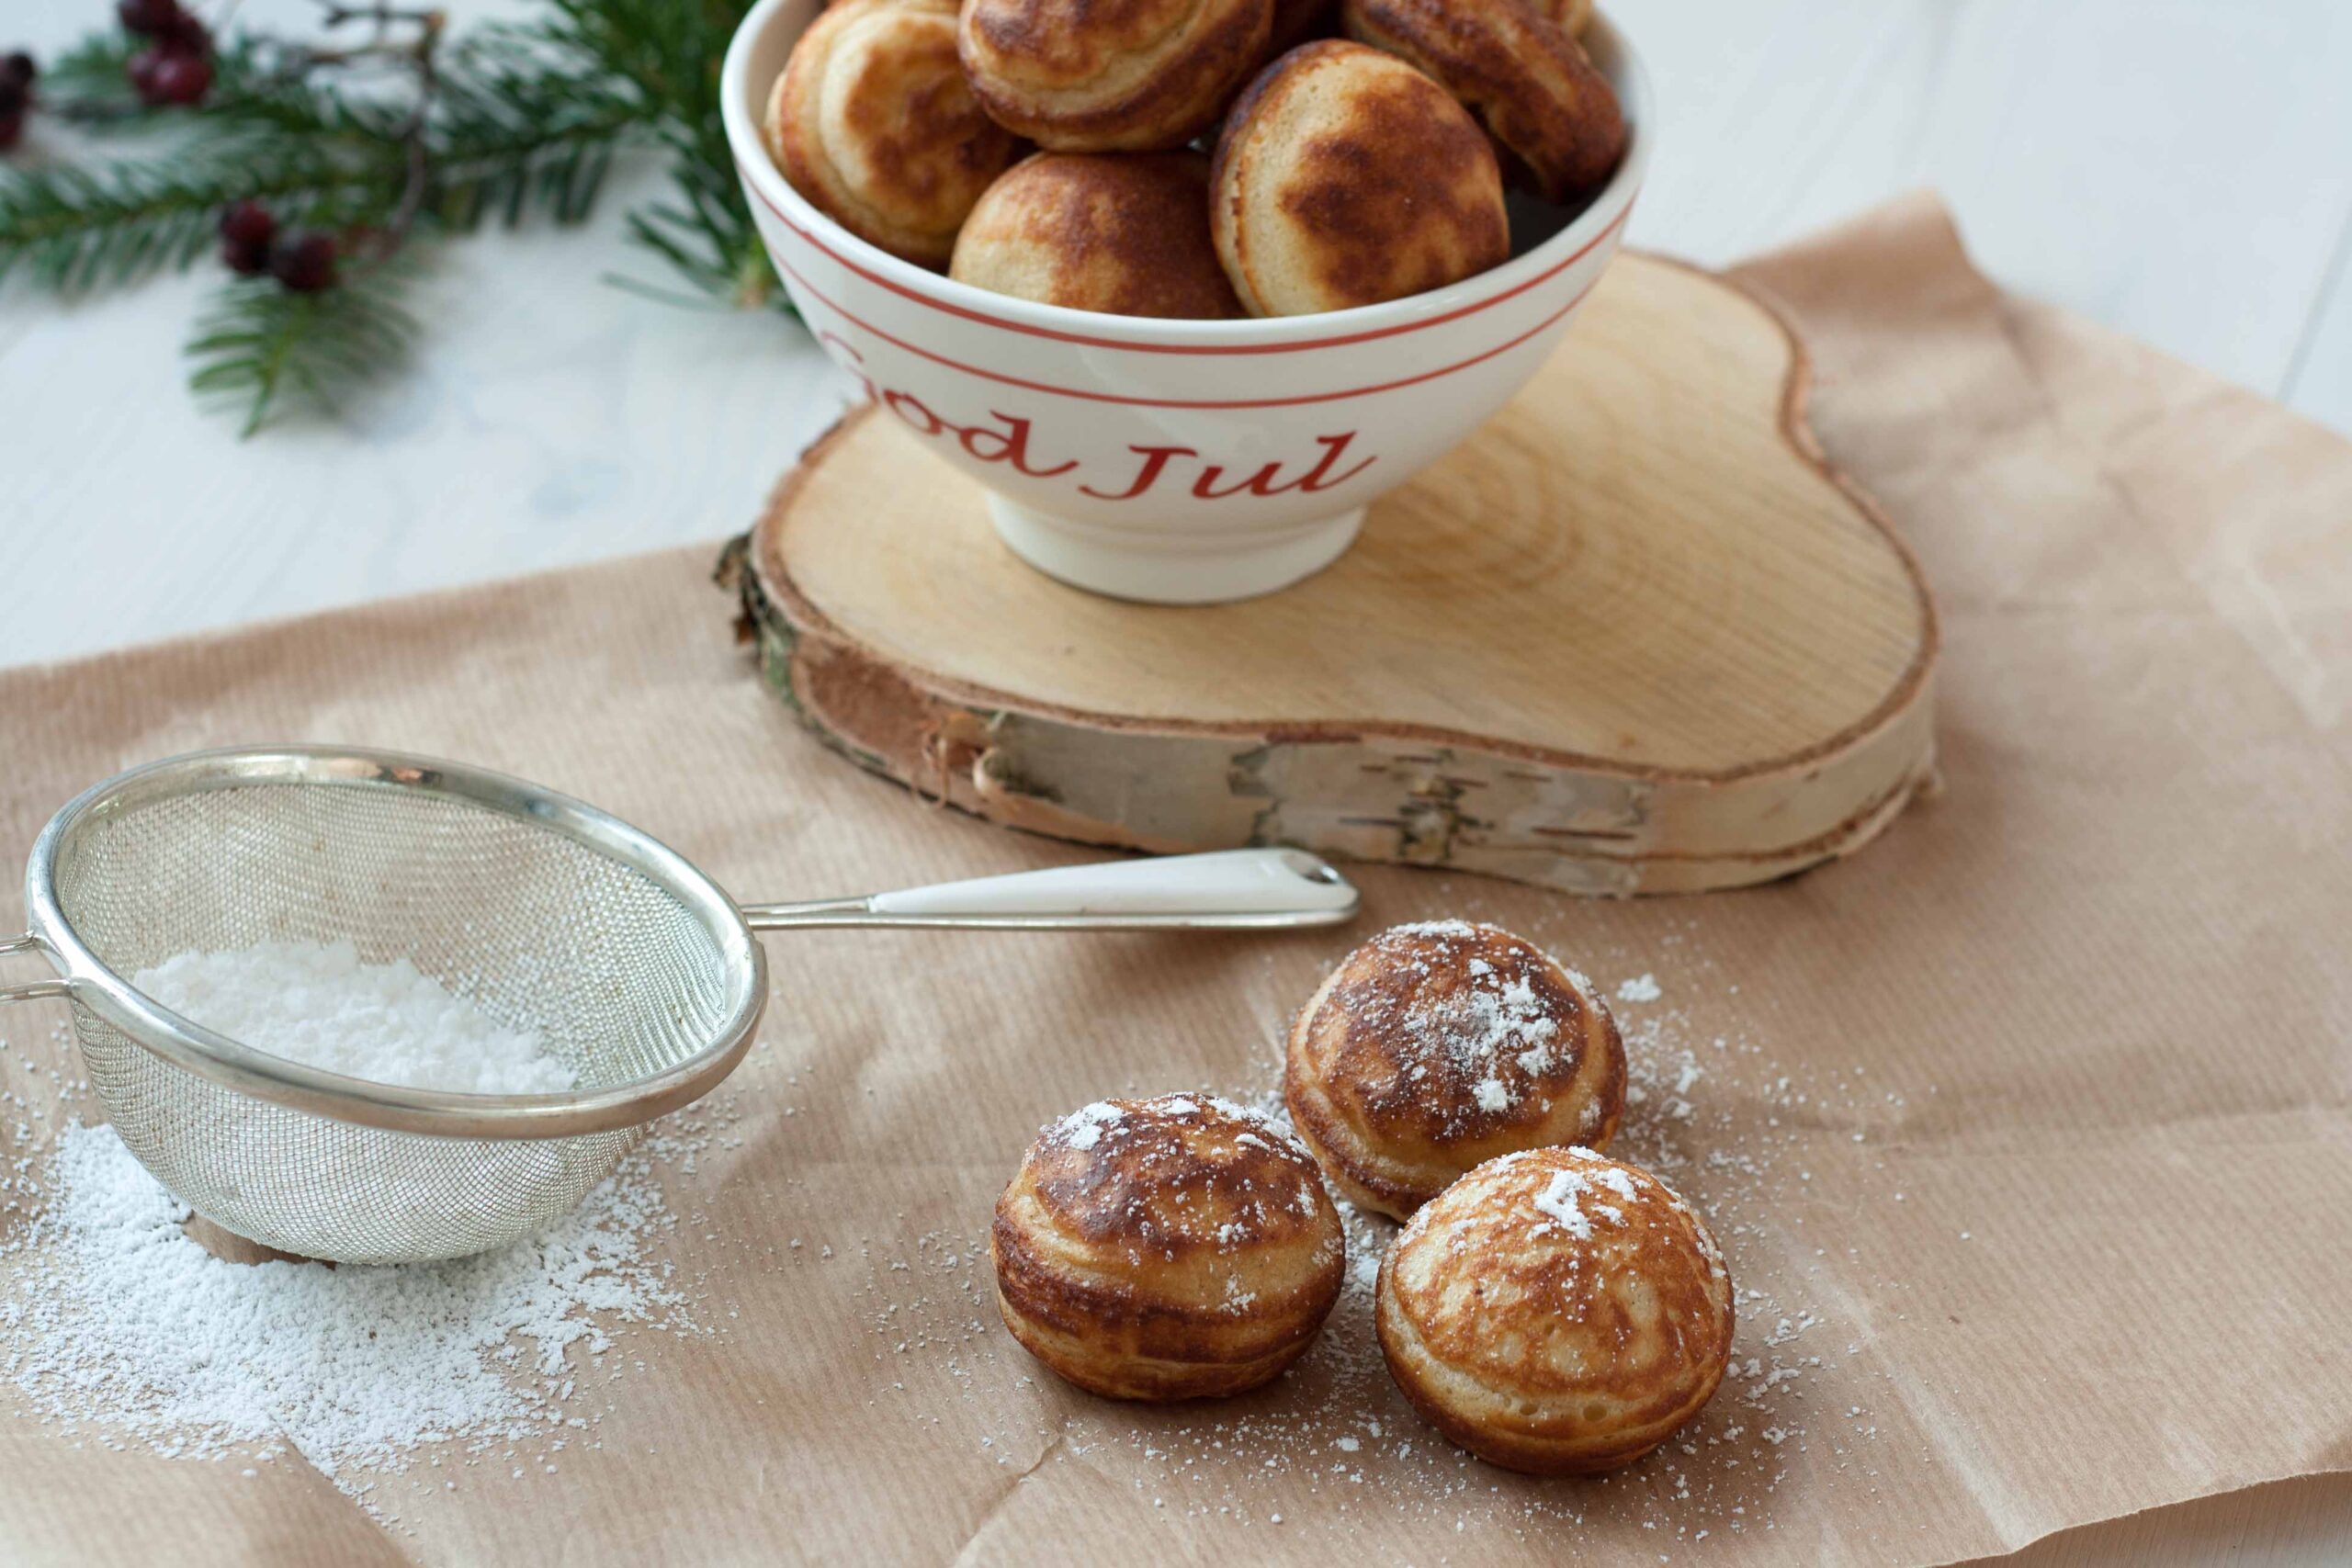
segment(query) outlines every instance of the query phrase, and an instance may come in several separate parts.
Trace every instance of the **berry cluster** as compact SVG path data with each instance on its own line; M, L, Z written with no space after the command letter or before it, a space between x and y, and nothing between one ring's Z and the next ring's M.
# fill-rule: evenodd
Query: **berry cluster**
M208 28L175 0L119 0L116 15L126 30L149 43L128 62L127 76L142 103L152 107L199 105L210 89L214 79L213 39Z
M6 152L17 144L22 134L24 118L30 105L32 85L37 74L36 63L28 53L17 51L0 58L0 152Z
M280 235L275 217L261 203L247 198L226 209L220 222L222 261L233 271L249 276L268 273L288 289L301 294L320 291L334 285L339 247L332 235L318 231Z

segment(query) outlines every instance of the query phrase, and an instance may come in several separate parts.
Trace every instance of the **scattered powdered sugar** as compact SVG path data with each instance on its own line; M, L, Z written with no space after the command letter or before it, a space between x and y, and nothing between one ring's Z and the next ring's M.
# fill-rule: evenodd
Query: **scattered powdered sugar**
M474 1000L448 991L402 956L386 964L364 963L350 941L321 943L272 941L235 951L180 953L134 975L132 986L165 1007L218 1033L271 1055L349 1077L401 1086L490 1094L550 1093L573 1087L573 1076L560 1060L544 1052L537 1033L503 1026Z
M1537 1151L1546 1154L1564 1153L1589 1165L1589 1168L1571 1167L1554 1171L1544 1189L1530 1200L1533 1207L1552 1219L1564 1231L1580 1240L1591 1239L1591 1219L1578 1201L1600 1190L1629 1202L1635 1200L1639 1191L1631 1174L1594 1150L1572 1145L1557 1150ZM1611 1224L1624 1224L1623 1207L1594 1198L1591 1212ZM1504 1156L1504 1163L1524 1159L1526 1153ZM1711 1244L1705 1243L1703 1225L1700 1235L1712 1260ZM1668 1190L1668 1197L1680 1207L1679 1199Z
M1634 1526L1662 1548L1774 1530L1774 1495L1800 1471L1807 1489L1877 1486L1876 1423L1849 1415L1849 1397L1817 1412L1812 1392L1827 1380L1841 1396L1881 1376L1866 1321L1829 1327L1849 1293L1830 1275L1811 1233L1813 1175L1803 1156L1824 1122L1860 1125L1902 1109L1902 1096L1867 1087L1858 1066L1821 1075L1778 1063L1762 1043L1696 1029L1682 1007L1662 1007L1622 1026L1628 1055L1628 1112L1604 1157L1647 1169L1704 1219L1713 1266L1727 1248L1739 1323L1732 1363L1721 1390L1701 1415L1643 1462L1611 1476L1565 1483L1517 1478L1477 1461L1428 1427L1396 1391L1377 1343L1374 1307L1380 1266L1400 1228L1333 1195L1349 1248L1341 1297L1315 1347L1272 1387L1232 1400L1153 1408L1073 1395L1012 1340L996 1315L984 1231L862 1239L877 1359L891 1369L876 1401L932 1429L969 1431L983 1455L1014 1471L1073 1464L1184 1517L1264 1527L1314 1509L1318 1528L1390 1544L1385 1521L1403 1516L1463 1532L1466 1546L1485 1531L1528 1542L1537 1524ZM1557 1196L1589 1224L1641 1189L1626 1173L1601 1163ZM1279 1054L1264 1066L1256 1101L1268 1119L1285 1128ZM1693 997L1703 970L1694 962L1673 987ZM1459 936L1472 929L1461 920L1410 928ZM1848 1270L1866 1266L1851 1246L1838 1243ZM1711 1001L1736 1009L1736 985Z
M1542 998L1523 977L1495 985L1491 968L1426 1010L1420 1021L1421 1036L1470 1069L1489 1068L1508 1057L1531 1077L1542 1075L1552 1064L1551 1043L1558 1035L1558 1024ZM1514 1098L1507 1085L1490 1072L1474 1089L1484 1109L1505 1110Z
M1272 1135L1285 1152L1304 1160L1305 1153L1284 1123L1277 1123L1258 1110L1216 1095L1168 1095L1124 1105L1105 1100L1090 1103L1046 1126L1040 1134L1045 1141L1081 1152L1094 1150L1104 1139L1136 1130L1139 1120L1195 1115L1204 1111L1250 1124L1257 1131L1239 1134L1236 1141L1266 1148L1265 1137Z
M1475 935L1476 929L1471 922L1458 918L1444 919L1405 923L1388 928L1389 931L1413 936L1460 938Z
M1277 1115L1260 1106L1241 1103L1224 1096L1211 1096L1206 1100L1210 1107L1223 1115L1252 1124L1263 1134L1272 1136L1285 1149L1304 1156L1306 1150L1290 1123L1286 1110Z
M285 1261L241 1264L213 1257L182 1230L189 1212L141 1167L111 1129L72 1122L63 1126L41 1183L45 1203L6 1247L16 1287L0 1300L0 1368L45 1422L117 1447L139 1441L168 1456L217 1460L234 1450L266 1460L290 1450L356 1494L369 1490L355 1472L401 1470L424 1444L531 1442L543 1457L572 1441L601 1447L591 1432L604 1418L582 1385L622 1376L624 1357L605 1359L623 1325L699 1332L670 1267L652 1253L654 1234L671 1225L651 1162L690 1156L699 1139L659 1136L630 1157L572 1213L530 1242L447 1264L378 1268Z
M1592 1234L1590 1222L1583 1213L1577 1201L1578 1195L1590 1190L1590 1183L1582 1172L1572 1169L1561 1169L1554 1174L1544 1189L1532 1200L1533 1207L1548 1216L1567 1234L1578 1239L1589 1239Z
M1646 972L1637 977L1625 980L1617 987L1615 995L1618 1001L1631 1003L1646 1003L1659 1000L1663 994L1662 989L1653 974Z
M1455 1107L1464 1093L1477 1111L1492 1117L1509 1111L1530 1095L1541 1097L1550 1073L1573 1062L1555 1049L1561 1031L1557 1001L1530 977L1551 965L1542 955L1520 950L1500 967L1487 957L1460 954L1455 943L1496 936L1460 919L1408 924L1391 928L1373 940L1386 963L1408 982L1402 989L1369 987L1351 1002L1367 1026L1390 1032L1403 1048L1404 1087ZM1568 970L1572 983L1588 996L1590 983ZM1449 1109L1449 1129L1460 1131L1461 1111ZM1434 954L1416 944L1435 944Z
M1048 1135L1079 1151L1090 1150L1097 1145L1105 1129L1116 1125L1125 1115L1121 1108L1105 1101L1097 1101L1085 1106L1063 1118L1049 1130Z

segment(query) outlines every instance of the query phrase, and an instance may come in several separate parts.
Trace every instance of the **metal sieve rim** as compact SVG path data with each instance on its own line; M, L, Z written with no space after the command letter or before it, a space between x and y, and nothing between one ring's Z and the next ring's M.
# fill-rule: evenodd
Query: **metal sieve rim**
M726 1077L747 1050L767 998L765 955L732 899L691 862L637 828L572 797L492 771L433 758L370 749L277 745L195 751L136 767L94 785L56 812L37 838L28 863L24 892L32 941L62 976L57 988L97 1014L150 1054L209 1081L281 1106L341 1122L406 1133L465 1138L537 1139L609 1132L637 1125L694 1101ZM412 790L449 796L557 832L646 876L684 905L712 937L726 964L728 1010L705 1047L685 1060L625 1084L551 1094L493 1095L417 1089L345 1077L274 1056L204 1028L152 1000L100 960L76 934L58 902L58 878L82 825L141 805L205 791L257 785Z

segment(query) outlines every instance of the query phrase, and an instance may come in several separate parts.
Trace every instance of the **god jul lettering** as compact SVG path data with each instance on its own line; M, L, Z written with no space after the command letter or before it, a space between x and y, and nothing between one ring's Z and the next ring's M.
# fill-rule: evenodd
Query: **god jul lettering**
M1005 463L1025 475L1041 478L1059 477L1080 468L1075 458L1047 467L1032 462L1029 449L1032 420L990 410L991 424L959 424L934 412L910 393L886 389L879 400L908 426L929 437L952 437L968 456L984 462ZM1310 493L1332 488L1366 470L1376 458L1365 457L1342 470L1337 468L1357 434L1353 431L1314 438L1322 452L1293 478L1283 478L1287 460L1268 461L1244 479L1227 483L1227 465L1204 461L1192 470L1191 493L1200 500L1220 500L1246 493L1264 497L1295 491ZM1127 449L1137 461L1123 485L1106 489L1083 480L1076 485L1080 493L1108 501L1132 500L1154 491L1179 459L1201 459L1198 449L1182 446L1130 445ZM1181 470L1172 482L1182 483Z
M989 417L998 424L961 425L936 413L910 393L880 388L863 371L864 353L834 333L824 332L820 339L846 359L844 367L862 383L866 392L919 434L933 438L952 437L967 455L979 461L1006 463L1029 477L1052 478L1069 474L1081 467L1075 458L1050 467L1033 464L1028 451L1033 421L991 410ZM1262 497L1293 491L1311 493L1339 486L1366 470L1377 458L1368 456L1342 471L1334 471L1358 433L1352 431L1313 438L1323 450L1295 478L1283 479L1283 460L1266 463L1244 479L1226 484L1227 466L1203 462L1193 475L1191 492L1200 500L1220 500L1247 493ZM1122 488L1104 489L1082 480L1076 485L1081 493L1102 500L1125 501L1152 492L1178 459L1200 460L1202 454L1195 448L1180 446L1129 445L1137 465Z

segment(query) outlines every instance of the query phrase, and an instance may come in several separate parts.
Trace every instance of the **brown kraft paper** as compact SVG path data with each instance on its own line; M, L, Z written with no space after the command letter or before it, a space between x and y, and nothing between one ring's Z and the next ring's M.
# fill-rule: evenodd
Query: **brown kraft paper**
M381 1479L363 1508L292 1454L257 1472L61 1438L0 1380L0 1554L31 1562L1094 1561L1930 1562L2011 1550L2068 1527L2352 1463L2352 447L2256 398L2062 315L2006 299L1970 269L1939 210L1912 202L1743 269L1793 316L1813 353L1822 443L1897 522L1940 599L1939 789L1857 857L1769 887L1689 899L1591 903L1470 877L1359 867L1367 916L1355 930L1278 938L818 932L768 938L775 995L759 1043L725 1090L729 1135L662 1179L678 1225L661 1241L714 1334L635 1336L600 1437L549 1475L488 1463ZM1145 1410L1078 1394L1033 1364L996 1322L982 1240L991 1202L1040 1122L1100 1096L1200 1089L1263 1097L1288 1016L1345 949L1385 922L1456 914L1504 922L1618 989L1641 1094L1620 1141L1711 1215L1741 1292L1735 1371L1701 1420L1645 1462L1602 1483L1506 1476L1449 1450L1389 1386L1356 1287L1311 1355L1272 1388L1227 1403ZM296 739L412 749L508 770L600 804L678 847L745 900L831 895L1066 863L1088 852L986 828L869 778L798 731L731 640L712 547L0 675L0 846L15 864L57 805L126 764L205 745ZM63 1010L43 1002L1 1014L0 1086L41 1106ZM59 1120L10 1109L6 1154L39 1164Z

